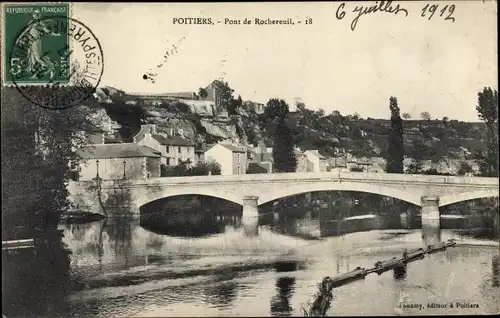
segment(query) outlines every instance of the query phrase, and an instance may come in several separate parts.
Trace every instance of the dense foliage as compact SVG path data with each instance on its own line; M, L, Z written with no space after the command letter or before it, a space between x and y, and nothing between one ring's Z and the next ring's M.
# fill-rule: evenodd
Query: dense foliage
M4 88L2 92L2 107L1 111L2 123L1 145L2 153L2 209L3 233L5 237L14 235L15 228L23 228L30 232L42 230L53 227L57 224L61 211L68 207L66 183L75 173L78 156L76 150L87 142L81 131L88 130L91 123L87 120L88 108L79 106L61 110L52 110L41 108L32 104L22 96L13 88Z
M403 173L404 165L403 166L404 154L403 124L400 114L400 109L396 97L390 97L390 106L389 106L391 113L391 127L389 132L389 136L388 147L386 155L387 166L386 171L389 173Z
M481 174L484 176L498 177L499 175L498 136L498 91L491 88L485 88L480 92L478 94L478 104L476 108L479 118L485 122L486 126L484 135L487 142L485 149L481 149L475 152L475 158L479 163Z
M294 136L292 131L288 126L286 121L289 110L289 106L284 100L274 99L270 99L267 104L264 115L266 119L268 128L273 137L273 152L272 152L274 164L274 172L295 172L297 164L297 160L294 152L295 146Z
M189 162L185 161L176 166L171 166L161 165L161 176L164 177L189 176L215 175L221 175L221 168L219 164L215 162L199 162L195 165L191 167L189 166Z

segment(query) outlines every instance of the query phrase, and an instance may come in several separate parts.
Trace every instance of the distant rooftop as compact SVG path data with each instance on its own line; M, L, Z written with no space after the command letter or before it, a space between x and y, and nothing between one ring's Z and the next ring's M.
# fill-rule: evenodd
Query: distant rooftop
M167 137L160 135L156 134L151 136L161 144L161 145L180 146L194 146L194 143L189 140L182 138L184 137L178 136L171 136Z
M245 147L232 145L220 143L220 145L232 151L233 152L239 152L244 153L246 152L246 148Z
M134 143L120 143L116 144L96 144L90 145L86 147L79 153L82 158L89 159L97 159L120 158L143 157L153 157L155 158L160 157L160 153L154 149L146 146L142 146Z

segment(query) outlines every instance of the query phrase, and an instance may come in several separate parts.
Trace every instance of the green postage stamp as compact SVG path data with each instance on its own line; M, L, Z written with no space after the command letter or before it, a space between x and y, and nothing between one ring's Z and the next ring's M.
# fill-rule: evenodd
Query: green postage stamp
M3 52L4 62L3 73L4 84L39 84L58 83L63 84L68 83L69 79L70 60L67 51L69 43L68 23L64 23L70 16L70 3L57 3L53 4L43 3L30 3L28 4L3 4ZM59 25L55 28L53 21L54 16L58 18Z
M102 48L95 34L83 23L71 17L71 3L58 3L50 4L39 4L8 4L2 5L3 29L2 55L4 64L2 77L4 86L14 86L20 94L34 104L44 108L59 109L78 105L93 94L101 79L104 68Z

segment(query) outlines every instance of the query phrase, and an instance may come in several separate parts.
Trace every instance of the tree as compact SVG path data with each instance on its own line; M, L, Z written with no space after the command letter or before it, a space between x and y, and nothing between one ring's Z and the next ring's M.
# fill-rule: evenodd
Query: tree
M198 95L201 99L206 99L204 98L208 97L208 91L207 93L206 89L202 88L199 88Z
M411 150L409 155L412 159L412 162L408 168L407 173L414 174L418 174L422 173L423 165L423 161L431 155L432 151L430 147L420 138L416 138L413 142Z
M411 119L411 115L410 114L405 112L405 113L402 114L402 118L407 119Z
M228 114L231 115L235 115L237 114L237 110L243 105L243 101L240 95L238 98L232 100L228 108Z
M487 144L486 149L477 151L474 156L479 165L481 175L493 177L499 175L498 159L499 161L498 150L498 92L490 87L485 87L482 91L478 93L478 102L476 109L478 112L478 117L486 123L486 136Z
M221 166L216 162L205 162L199 161L195 166L189 167L190 161L184 161L175 166L169 166L162 164L161 167L161 177L191 176L214 175L221 175Z
M466 174L474 172L471 166L468 162L464 161L463 160L460 164L459 170L458 170L457 174L461 176Z
M48 230L57 226L61 212L68 208L70 203L67 199L69 194L65 184L78 172L79 160L78 150L89 142L87 138L82 132L93 126L89 119L90 108L82 106L77 106L61 110L49 110L38 107L29 102L14 88L4 88L2 92L2 132L1 136L2 162L2 219L4 223L4 235L8 236L10 231L17 226L24 227L32 236L36 232ZM40 95L48 93L43 91L49 89L39 87Z
M431 116L429 112L425 111L421 113L420 116L423 120L431 120Z
M213 83L219 94L220 105L221 107L229 112L229 107L231 109L234 98L233 94L234 90L229 86L228 82L226 82L219 80L215 80Z
M403 122L400 116L400 111L396 97L390 97L390 106L389 106L391 113L391 126L389 134L388 147L386 154L386 158L387 164L386 172L391 173L403 173L404 168L403 163L404 158L403 137Z
M297 164L297 162L294 150L295 144L292 131L287 125L286 121L289 110L289 106L284 100L278 99L270 99L267 104L264 114L268 123L267 127L271 130L270 132L273 137L273 150L274 170L278 172L295 172Z

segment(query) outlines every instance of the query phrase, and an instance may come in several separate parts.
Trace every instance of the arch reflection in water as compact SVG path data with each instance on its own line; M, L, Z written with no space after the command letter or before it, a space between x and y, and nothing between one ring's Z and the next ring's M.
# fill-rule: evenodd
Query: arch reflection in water
M140 224L143 228L155 233L163 235L186 237L200 237L223 233L226 225L231 225L238 228L241 224L241 207L231 202L212 197L191 195L187 196L179 196L163 199L151 202L141 208Z
M140 222L140 226L145 229L154 233L162 235L185 237L200 237L224 233L226 226L240 227L242 217L232 216L205 215L195 212L191 212L189 213L173 213L169 215L154 214L145 216L141 215Z

